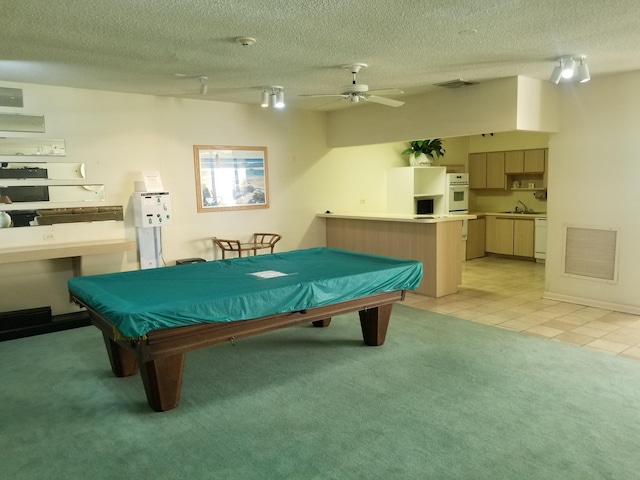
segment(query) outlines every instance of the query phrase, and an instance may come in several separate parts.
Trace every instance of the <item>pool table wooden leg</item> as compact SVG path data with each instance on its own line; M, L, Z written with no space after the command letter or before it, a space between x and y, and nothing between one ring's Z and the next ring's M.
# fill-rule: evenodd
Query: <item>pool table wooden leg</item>
M184 364L185 360L185 353L175 355L160 357L141 363L140 367L140 371L149 404L153 410L160 412L166 411L175 408L179 403Z
M327 318L325 319L317 320L312 322L313 326L316 327L327 327L329 326L331 322L331 318Z
M360 320L363 337L365 344L371 346L379 346L383 344L385 340L388 326L393 304L389 304L378 307L359 311Z
M138 370L138 363L135 355L117 343L105 333L103 331L103 338L110 362L112 371L116 376L121 377L130 376L136 374Z

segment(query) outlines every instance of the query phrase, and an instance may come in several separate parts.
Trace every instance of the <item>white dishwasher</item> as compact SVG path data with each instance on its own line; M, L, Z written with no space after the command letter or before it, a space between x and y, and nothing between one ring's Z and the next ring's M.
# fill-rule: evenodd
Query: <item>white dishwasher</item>
M534 239L535 257L536 261L540 263L544 263L546 258L547 225L547 217L536 217L535 220L535 232Z

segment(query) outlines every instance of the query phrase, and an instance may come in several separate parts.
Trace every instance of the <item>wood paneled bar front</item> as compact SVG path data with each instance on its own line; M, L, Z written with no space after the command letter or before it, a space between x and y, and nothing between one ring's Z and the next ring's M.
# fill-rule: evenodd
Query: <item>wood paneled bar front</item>
M343 249L377 255L416 260L422 262L424 271L422 282L416 289L416 293L432 297L440 297L457 292L462 280L462 220L477 218L473 215L436 216L429 218L418 218L408 215L378 214L348 214L326 213L318 216L326 220L326 242L328 247Z

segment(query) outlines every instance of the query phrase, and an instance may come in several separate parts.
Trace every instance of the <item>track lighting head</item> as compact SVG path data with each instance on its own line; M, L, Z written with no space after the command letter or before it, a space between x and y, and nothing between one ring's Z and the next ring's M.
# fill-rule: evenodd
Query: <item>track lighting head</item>
M277 86L270 86L264 87L261 96L261 107L283 108L285 107L284 94L284 90L282 86L275 85Z
M562 70L561 66L557 65L554 69L550 78L549 81L555 84L558 84L562 76Z
M207 83L206 83L208 80L208 76L199 76L198 78L200 82L200 94L202 95L206 95L208 88Z
M580 56L575 58L571 56L563 56L558 59L559 64L555 67L549 79L549 81L555 84L559 83L561 79L570 79L577 77L581 83L589 81L590 77L588 66L585 62L586 56ZM576 60L580 62L578 66Z
M580 83L585 83L589 81L590 79L590 75L588 67L588 65L584 62L586 58L585 56L581 56L579 60L580 60L580 63L577 68L577 76Z
M567 57L563 59L561 59L562 77L568 79L573 77L574 73L575 66L575 62L571 57Z

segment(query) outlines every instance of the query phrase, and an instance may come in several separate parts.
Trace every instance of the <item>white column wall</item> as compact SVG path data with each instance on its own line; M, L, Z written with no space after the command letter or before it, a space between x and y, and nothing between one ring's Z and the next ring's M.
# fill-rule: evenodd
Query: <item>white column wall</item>
M550 136L549 169L548 251L546 269L547 296L597 306L640 313L640 296L637 289L640 284L640 258L638 247L640 243L640 144L636 127L640 124L640 96L638 92L640 72L597 78L586 84L563 86L560 132ZM619 265L618 282L613 284L563 275L563 250L565 229L568 224L599 229L613 228L619 231Z

